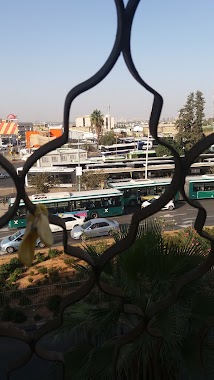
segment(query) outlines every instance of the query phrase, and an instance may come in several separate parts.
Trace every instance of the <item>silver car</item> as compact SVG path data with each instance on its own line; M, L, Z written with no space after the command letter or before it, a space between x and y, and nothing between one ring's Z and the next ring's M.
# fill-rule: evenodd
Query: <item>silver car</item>
M98 237L101 236L108 235L110 236L119 231L119 224L118 222L114 220L110 220L103 218L98 218L96 219L92 219L85 222L82 226L75 226L71 232L71 237L74 239L79 239L84 240L88 238Z
M2 239L0 243L0 250L4 252L10 253L10 254L18 250L20 244L21 244L25 231L25 229L20 229L22 230L19 230L13 234ZM41 241L40 239L37 239L36 243L36 247L37 246L41 248L44 248L45 246Z

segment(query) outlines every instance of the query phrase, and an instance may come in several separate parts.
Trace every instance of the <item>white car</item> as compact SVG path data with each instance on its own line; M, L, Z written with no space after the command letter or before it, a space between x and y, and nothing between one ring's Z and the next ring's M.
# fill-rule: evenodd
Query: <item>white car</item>
M144 208L150 205L160 197L158 196L155 197L148 200L143 201L141 205L141 208ZM167 210L171 211L171 210L175 209L174 201L172 200L171 200L161 209L163 210Z
M9 178L10 177L8 173L4 172L6 173L0 173L0 179L2 179Z
M98 237L101 236L108 235L110 236L119 231L119 224L118 222L114 220L110 220L103 218L95 218L97 219L92 219L87 221L81 226L74 227L72 231L71 232L71 237L74 239L79 239L84 240L88 238Z
M79 226L83 224L85 220L85 217L83 216L73 215L72 213L72 215L64 217L62 217L63 221L64 221L66 226L66 230L72 230L74 227ZM64 230L59 226L52 224L50 224L50 228L52 232L56 232Z

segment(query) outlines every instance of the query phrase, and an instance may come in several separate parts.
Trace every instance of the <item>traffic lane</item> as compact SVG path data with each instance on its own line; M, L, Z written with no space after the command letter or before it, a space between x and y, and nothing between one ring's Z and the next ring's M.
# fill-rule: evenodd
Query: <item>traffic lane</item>
M192 207L184 201L179 201L174 205L176 205L175 209L171 211L166 210L162 210L155 214L150 217L153 217L163 219L174 222L175 228L183 228L189 226L193 226L197 215L198 209ZM206 209L207 215L206 221L205 225L210 226L214 225L214 199L200 200L201 205ZM125 210L125 214L117 217L112 217L108 219L113 219L117 220L121 224L130 224L134 212L140 210L139 206L137 207L130 207Z

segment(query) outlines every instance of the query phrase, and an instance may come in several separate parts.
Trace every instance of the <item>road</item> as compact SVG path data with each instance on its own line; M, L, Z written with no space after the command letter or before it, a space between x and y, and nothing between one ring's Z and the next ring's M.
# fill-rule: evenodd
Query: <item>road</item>
M173 211L163 210L152 216L159 219L166 221L166 229L177 229L184 228L190 226L194 226L194 222L196 218L197 213L197 209L193 208L184 202L181 201L176 203L176 207ZM207 213L206 226L214 226L214 199L201 200L201 205L206 209ZM130 224L133 213L133 209L129 208L126 212L126 214L119 217L114 218L121 224Z
M175 209L171 211L163 210L152 216L158 218L165 223L165 230L174 230L190 226L194 226L194 222L197 214L197 210L191 207L184 202L177 202ZM212 198L208 200L202 200L201 202L202 206L206 209L207 213L206 226L214 226L214 202ZM118 221L122 225L126 224L130 224L133 213L136 209L128 208L125 214L121 216L110 218ZM14 230L9 230L8 227L5 227L0 230L0 239L16 231ZM58 232L59 233L54 233L54 245L56 246L62 243L62 233ZM70 238L70 233L68 232L69 243L78 242Z

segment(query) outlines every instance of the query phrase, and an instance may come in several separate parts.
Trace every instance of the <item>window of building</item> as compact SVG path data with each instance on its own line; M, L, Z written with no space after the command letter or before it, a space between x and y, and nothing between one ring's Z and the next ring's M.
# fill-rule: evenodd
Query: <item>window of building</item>
M62 161L67 161L67 155L62 155L61 158Z
M42 162L49 162L49 157L44 156L43 158L42 156Z
M58 157L56 156L52 156L52 162L58 162Z

